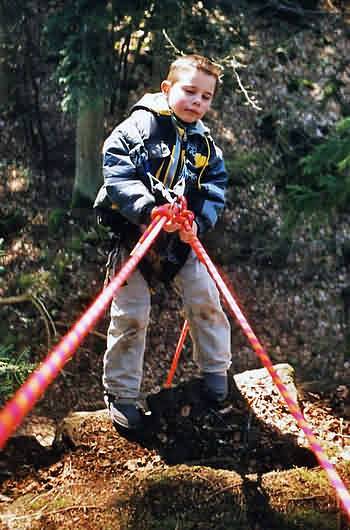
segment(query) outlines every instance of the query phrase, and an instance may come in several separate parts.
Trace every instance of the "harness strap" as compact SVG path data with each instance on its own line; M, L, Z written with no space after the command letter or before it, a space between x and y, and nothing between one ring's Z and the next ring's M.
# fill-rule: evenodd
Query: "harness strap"
M163 181L166 188L170 188L171 186L177 171L181 157L182 145L183 140L185 137L185 129L180 127L176 124L175 119L172 119L175 128L176 136L176 141L171 154L171 160L169 164Z

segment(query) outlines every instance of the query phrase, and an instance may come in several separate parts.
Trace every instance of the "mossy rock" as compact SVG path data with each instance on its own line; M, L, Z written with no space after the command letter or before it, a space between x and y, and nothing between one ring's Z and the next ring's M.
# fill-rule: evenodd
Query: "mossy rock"
M271 472L261 476L253 475L242 477L233 471L217 470L200 466L192 467L182 465L147 475L141 476L124 500L128 515L127 526L128 530L192 529L251 530L259 529L284 530L337 530L344 515L340 512L335 493L328 481L326 474L320 469L309 470L302 468L281 472ZM341 471L349 474L349 466Z
M224 530L243 530L250 528L247 520L242 492L242 478L236 473L202 467L191 467L180 465L143 477L131 491L127 503L134 508L128 510L129 516L127 528L131 530L158 530L167 528L169 530L181 529L185 530L215 528Z

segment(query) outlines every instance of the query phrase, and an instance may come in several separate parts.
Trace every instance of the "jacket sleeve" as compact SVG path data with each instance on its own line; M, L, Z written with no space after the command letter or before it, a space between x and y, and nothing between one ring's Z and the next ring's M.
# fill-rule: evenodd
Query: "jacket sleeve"
M228 179L221 150L213 143L212 150L212 155L210 156L209 163L202 176L199 183L198 197L198 203L194 206L194 210L200 234L204 233L215 226L219 215L225 206L225 195Z
M106 140L103 147L103 164L104 186L108 199L121 215L131 222L137 225L144 223L148 223L150 213L155 204L154 196L143 182L137 172L136 167L129 152L143 144L140 131L135 118L131 116L116 128Z

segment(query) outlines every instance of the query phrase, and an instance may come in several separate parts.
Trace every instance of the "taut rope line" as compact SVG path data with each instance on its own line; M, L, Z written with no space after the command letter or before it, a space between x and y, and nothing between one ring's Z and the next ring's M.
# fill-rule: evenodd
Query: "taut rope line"
M21 422L73 354L107 307L118 290L125 282L161 231L165 223L169 220L175 221L182 229L190 231L194 216L187 208L185 197L180 197L172 205L167 204L154 209L152 217L152 222L140 239L129 258L120 271L97 297L93 303L54 349L48 355L41 365L31 375L15 394L0 413L0 449L2 449L11 434ZM209 273L215 282L231 313L235 317L263 365L268 371L293 416L304 433L320 465L325 471L340 500L347 515L350 520L350 495L344 483L322 448L305 419L298 405L291 395L273 366L271 361L225 283L197 237L193 234L190 244L199 259L206 267ZM187 333L185 321L182 333L184 339Z
M142 236L139 242L134 249L131 256L120 271L100 294L86 311L59 343L47 356L38 368L31 374L27 380L17 391L0 413L0 450L4 447L11 434L21 423L23 419L33 407L51 383L70 359L76 350L104 312L118 290L125 282L154 241L160 232L167 219L166 215L162 217L158 216L153 221L150 226Z
M299 407L282 381L271 361L236 302L227 286L224 282L205 250L198 238L194 238L191 245L197 256L205 265L209 273L213 278L231 313L235 317L250 343L263 365L268 371L284 400L290 412L297 422L300 428L304 433L309 443L311 449L315 455L320 465L326 472L331 483L336 491L349 519L350 519L350 495L344 483L336 470L327 457L322 447L316 438L304 417Z

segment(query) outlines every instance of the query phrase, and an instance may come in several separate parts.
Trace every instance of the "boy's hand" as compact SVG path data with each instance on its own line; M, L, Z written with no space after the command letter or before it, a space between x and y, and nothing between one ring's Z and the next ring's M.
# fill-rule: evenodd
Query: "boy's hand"
M181 225L175 222L170 219L165 223L163 227L166 232L174 232L180 229L181 227Z
M198 230L198 226L194 220L193 222L190 230L187 230L183 229L179 231L179 235L181 240L186 243L191 243L195 237L197 237Z

